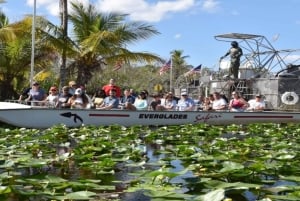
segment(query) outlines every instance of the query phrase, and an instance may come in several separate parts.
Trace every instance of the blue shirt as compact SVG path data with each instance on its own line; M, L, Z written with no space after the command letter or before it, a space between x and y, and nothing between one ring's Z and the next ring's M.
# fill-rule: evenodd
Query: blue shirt
M119 101L119 99L115 97L111 97L109 96L104 99L104 104L105 106L109 106L113 105L112 109L113 108L114 109L118 109Z
M39 88L40 89L36 90L30 89L29 94L31 97L33 101L40 101L44 100L45 96L45 94L44 90Z
M185 98L187 99L181 99L179 100L177 105L180 112L181 111L186 111L187 109L187 108L196 106L195 105L194 100L190 98Z
M121 98L120 103L124 104L129 102L129 103L133 104L135 100L136 99L132 96L130 95L126 97L124 96Z

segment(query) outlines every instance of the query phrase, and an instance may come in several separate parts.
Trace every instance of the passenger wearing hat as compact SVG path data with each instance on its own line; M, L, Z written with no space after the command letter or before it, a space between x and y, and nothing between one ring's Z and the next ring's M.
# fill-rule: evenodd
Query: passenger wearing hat
M77 88L75 91L73 96L69 99L68 104L70 105L71 109L75 108L77 109L81 109L86 108L86 107L88 103L89 102L87 98L83 93L82 89L81 88Z
M195 103L193 99L188 97L188 96L187 92L182 92L181 95L181 97L179 101L178 102L177 106L179 111L194 111L195 109Z
M247 111L262 111L264 110L266 106L265 102L262 98L262 95L260 94L256 94L254 99L252 99L248 101L249 107L248 106Z
M58 99L59 96L58 91L56 86L51 86L49 90L49 94L46 99L45 101L50 105L48 106L52 106L55 107L56 103L57 103Z
M47 97L47 95L43 89L41 89L38 82L34 82L33 81L32 86L28 94L28 97L25 101L29 102L30 100L31 104L31 105L36 106L41 106L43 105L45 100Z

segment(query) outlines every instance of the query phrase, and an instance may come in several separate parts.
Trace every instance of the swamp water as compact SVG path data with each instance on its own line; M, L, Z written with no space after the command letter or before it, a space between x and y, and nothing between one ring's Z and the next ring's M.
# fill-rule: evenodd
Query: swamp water
M299 191L299 150L298 146L300 129L299 125L256 124L243 127L236 125L230 125L226 127L202 125L193 126L189 125L153 128L143 127L134 127L126 128L118 126L102 127L86 127L71 129L59 126L44 130L18 129L1 129L0 171L1 177L0 200L170 200L202 200L213 201L232 200L240 201L300 200Z

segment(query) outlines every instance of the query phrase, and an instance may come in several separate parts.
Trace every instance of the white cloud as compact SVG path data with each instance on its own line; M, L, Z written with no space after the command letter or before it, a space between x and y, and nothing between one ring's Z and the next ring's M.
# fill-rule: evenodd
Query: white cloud
M98 10L102 12L118 12L126 14L129 14L129 19L139 21L153 22L157 22L162 20L174 13L186 11L190 11L195 10L195 8L201 6L206 12L210 12L215 9L219 3L214 0L206 0L201 4L199 0L158 0L151 4L149 0L94 0L93 3ZM58 16L59 12L59 1L47 0L36 0L37 8L42 8L48 11L50 15ZM79 2L88 6L89 0L71 0L74 2ZM34 0L27 0L26 4L32 7Z
M132 20L152 22L156 22L161 20L165 18L168 14L173 13L184 11L191 9L195 6L196 2L195 0L182 0L158 1L155 3L149 3L145 0L128 0L124 1L116 0L98 0L98 3L96 3L98 9L103 12L119 12L129 14L129 16Z
M175 34L174 38L176 39L180 39L182 35L179 33L177 34Z
M47 0L36 0L36 7L39 8L43 8L48 11L50 15L55 16L59 16L59 1ZM87 5L89 4L89 0L70 0L72 1L68 1L68 8L70 13L70 2L79 2L83 4L83 5ZM34 1L35 0L27 0L26 4L32 7L33 7Z
M204 0L202 4L202 10L207 11L205 12L213 13L217 12L220 8L219 6L220 2L215 0Z
M298 65L299 64L300 56L300 54L292 54L287 56L283 59L287 62L294 63L295 63L296 60Z

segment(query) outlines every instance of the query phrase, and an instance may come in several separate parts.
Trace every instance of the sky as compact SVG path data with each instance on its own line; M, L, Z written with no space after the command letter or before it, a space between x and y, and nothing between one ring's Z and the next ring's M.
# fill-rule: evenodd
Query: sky
M129 14L129 20L136 21L141 21L154 26L161 34L154 36L147 40L142 40L135 44L128 47L131 51L142 51L154 53L166 59L170 58L170 52L174 50L183 50L183 56L188 56L186 60L189 65L196 66L200 64L213 69L218 68L219 64L219 58L227 52L231 43L216 40L214 36L221 34L234 33L241 33L261 35L265 36L274 48L278 50L291 49L300 49L300 0L89 0L76 0L85 4L92 3L100 12L120 12ZM33 4L34 0L6 0L6 3L0 4L1 9L9 18L10 22L20 20L27 14L33 14ZM36 0L36 9L37 15L41 15L58 25L60 24L58 16L59 0ZM299 51L292 54L293 57L300 58L300 52ZM300 63L300 59L295 62Z

